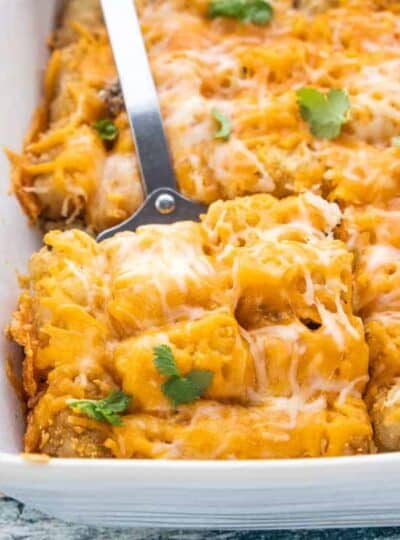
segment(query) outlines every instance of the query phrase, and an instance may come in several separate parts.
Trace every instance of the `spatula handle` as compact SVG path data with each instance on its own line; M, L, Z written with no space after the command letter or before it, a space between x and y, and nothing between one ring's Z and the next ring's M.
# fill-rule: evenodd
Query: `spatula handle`
M147 196L159 188L169 188L176 190L176 180L164 130L157 93L151 72L137 13L134 4L134 0L100 0L113 51L126 107L134 137L144 191Z

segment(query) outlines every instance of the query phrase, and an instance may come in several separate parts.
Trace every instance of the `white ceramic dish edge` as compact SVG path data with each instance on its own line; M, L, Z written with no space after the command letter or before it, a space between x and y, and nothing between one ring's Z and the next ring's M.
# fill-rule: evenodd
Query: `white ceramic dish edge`
M400 454L317 460L298 460L254 462L169 462L92 460L51 460L47 463L35 463L20 456L23 425L17 401L4 373L0 371L0 490L47 513L69 520L103 525L189 528L304 528L391 525L400 525ZM33 109L38 102L46 51L44 44L52 25L58 0L0 0L0 83L3 90L1 101L0 145L19 148ZM15 201L8 196L8 165L4 156L0 156L0 324L3 328L15 306L18 292L16 270L24 271L29 255L41 244L36 233L29 228ZM3 366L10 351L10 345L3 339L0 348Z

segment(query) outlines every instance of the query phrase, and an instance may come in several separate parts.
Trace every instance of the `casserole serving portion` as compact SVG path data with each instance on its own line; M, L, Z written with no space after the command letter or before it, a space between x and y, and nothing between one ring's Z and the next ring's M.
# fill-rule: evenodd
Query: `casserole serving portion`
M191 458L218 459L328 456L367 453L372 447L372 429L362 396L368 380L368 352L361 320L352 313L352 256L341 241L334 240L331 233L341 217L337 206L309 193L279 201L265 194L213 204L201 224L185 222L170 226L145 226L135 233L123 232L99 245L82 231L52 232L45 236L46 247L32 257L19 308L9 329L13 338L25 347L24 380L30 410L25 444L27 452L41 452L60 457ZM158 369L157 348L169 347L180 373L210 373L211 380L202 393L188 399L166 387L168 371ZM130 399L117 422L74 407L75 400L102 400L113 391L121 392Z

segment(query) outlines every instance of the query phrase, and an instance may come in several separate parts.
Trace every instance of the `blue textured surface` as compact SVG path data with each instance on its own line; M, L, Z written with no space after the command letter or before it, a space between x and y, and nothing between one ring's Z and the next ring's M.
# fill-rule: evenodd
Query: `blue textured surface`
M377 539L400 540L400 528L332 530L328 531L257 531L247 532L211 531L161 531L153 529L144 530L140 529L114 529L96 528L79 525L64 523L54 519L48 518L37 512L29 509L11 499L0 499L0 540L165 540L288 540L373 540Z

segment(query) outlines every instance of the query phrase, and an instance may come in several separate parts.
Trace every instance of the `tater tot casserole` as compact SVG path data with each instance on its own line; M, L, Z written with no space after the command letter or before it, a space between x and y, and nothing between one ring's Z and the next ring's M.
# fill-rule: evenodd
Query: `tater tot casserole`
M209 206L199 223L186 221L170 225L148 225L97 243L94 235L128 218L144 202L139 167L114 63L98 0L67 0L50 42L51 54L44 80L43 100L34 117L20 154L7 149L12 171L11 186L28 218L45 232L43 248L32 256L27 275L20 277L21 296L6 333L24 349L23 382L27 414L25 451L57 457L205 459L260 459L343 456L400 450L400 2L390 0L136 0L179 187L184 195Z

